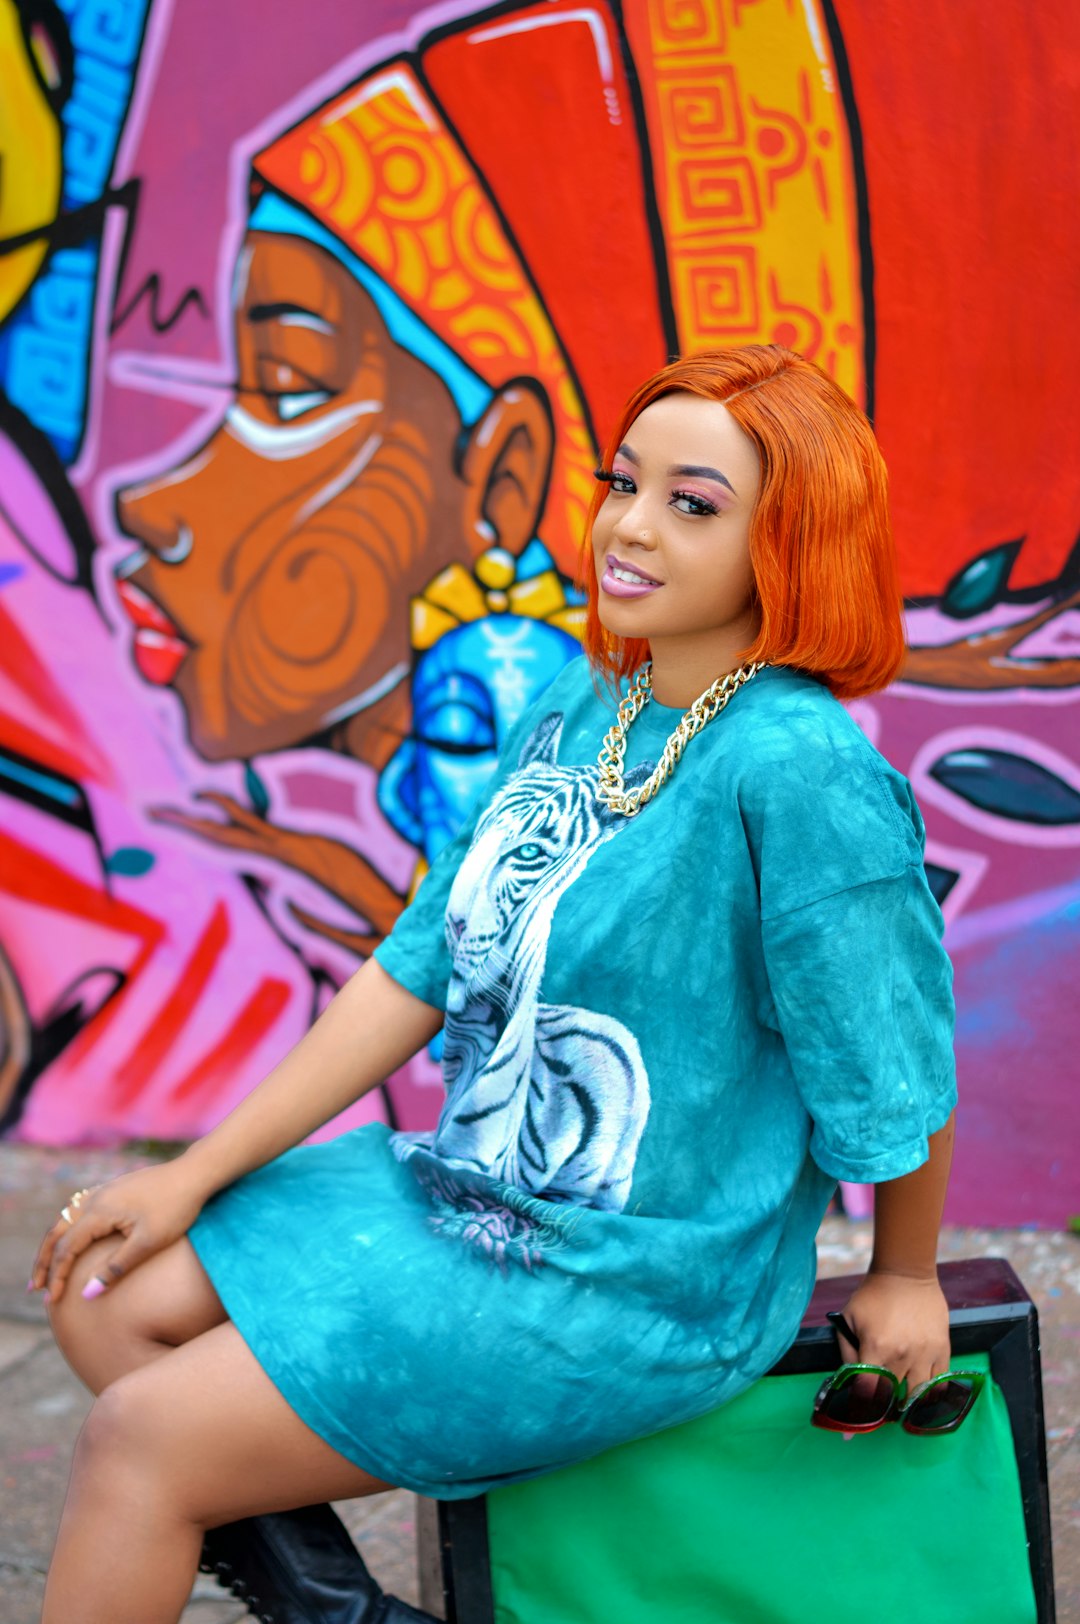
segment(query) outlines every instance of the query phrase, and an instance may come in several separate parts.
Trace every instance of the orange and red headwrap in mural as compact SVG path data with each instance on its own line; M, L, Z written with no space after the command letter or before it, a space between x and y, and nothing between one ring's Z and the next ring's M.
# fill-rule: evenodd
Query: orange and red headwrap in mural
M592 484L593 455L581 402L546 311L468 157L406 60L383 66L255 157L255 172L323 222L407 303L470 369L490 384L502 384L519 375L536 379L546 391L555 418L556 456L540 534L551 532L553 553L566 570L574 567L573 537L580 533Z

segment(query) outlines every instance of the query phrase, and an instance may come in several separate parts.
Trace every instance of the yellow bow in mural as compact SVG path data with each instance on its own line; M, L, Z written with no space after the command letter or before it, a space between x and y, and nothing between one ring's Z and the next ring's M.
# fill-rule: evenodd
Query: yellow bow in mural
M584 632L585 606L568 602L562 578L553 568L523 581L516 580L516 559L503 548L490 548L476 562L473 574L457 562L440 572L410 604L411 643L417 651L429 649L449 630L492 614L511 613L555 625L580 640Z

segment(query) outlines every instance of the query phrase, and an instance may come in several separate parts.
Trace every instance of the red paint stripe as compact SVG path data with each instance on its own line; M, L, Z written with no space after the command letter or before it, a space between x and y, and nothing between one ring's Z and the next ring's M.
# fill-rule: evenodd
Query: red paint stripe
M250 998L227 1033L192 1068L173 1090L170 1106L196 1098L210 1104L216 1092L246 1059L275 1023L290 1001L292 990L287 983L274 979L265 979Z
M0 605L0 668L30 701L39 714L47 718L65 738L62 744L47 738L39 738L31 749L21 746L21 753L31 755L42 763L77 779L91 779L107 785L115 784L115 776L110 764L89 735L82 719L10 615ZM5 727L18 733L26 731L5 717Z
M95 773L87 760L66 747L66 744L46 737L36 728L25 725L6 715L0 715L0 746L35 763L45 771L53 771L77 782L95 779Z
M70 1065L83 1058L103 1036L119 1013L123 1017L131 988L167 933L163 922L75 876L39 852L0 829L0 891L14 898L55 911L58 915L99 924L115 932L123 944L125 938L139 945L131 964L126 964L119 953L116 967L128 977L124 986L74 1038L65 1050L64 1061Z
M135 1045L130 1057L115 1075L115 1104L121 1107L131 1104L148 1082L191 1017L230 938L230 925L225 905L219 901L189 960L177 973L174 989Z
M104 925L152 944L161 940L165 930L163 922L135 907L110 895L103 889L88 883L32 847L0 828L0 889L14 898L27 901L71 917Z

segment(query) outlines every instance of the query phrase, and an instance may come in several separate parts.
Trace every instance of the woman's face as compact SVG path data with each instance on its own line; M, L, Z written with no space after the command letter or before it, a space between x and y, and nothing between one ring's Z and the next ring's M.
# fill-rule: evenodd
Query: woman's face
M753 581L750 554L750 523L761 483L757 448L721 403L680 392L661 398L639 413L614 459L608 492L595 518L592 539L602 625L615 636L649 640L658 698L662 703L683 704L670 684L698 680L698 672L711 672L685 703L735 663L733 657L756 636L757 618L751 604ZM673 696L660 692L661 673Z
M463 533L461 481L454 475L453 448L461 423L447 389L431 370L392 342L370 297L329 254L302 240L255 233L245 243L236 322L237 394L220 428L185 465L118 496L120 524L143 545L119 570L118 592L136 627L134 657L146 681L173 686L184 703L193 744L210 760L294 745L325 727L339 709L401 677L409 662L408 600L441 566L468 552Z

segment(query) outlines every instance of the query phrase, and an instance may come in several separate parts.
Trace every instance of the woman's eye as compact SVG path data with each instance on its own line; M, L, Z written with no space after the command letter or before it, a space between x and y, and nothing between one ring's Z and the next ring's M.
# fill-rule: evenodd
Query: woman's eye
M612 476L611 485L612 489L621 493L628 494L633 493L635 488L633 481L630 477L624 473L615 472Z
M285 393L272 397L271 404L280 421L288 422L323 405L332 398L330 392L325 390L312 390L303 392Z
M704 498L685 492L674 492L673 501L679 511L693 515L715 515L718 511L716 506Z

